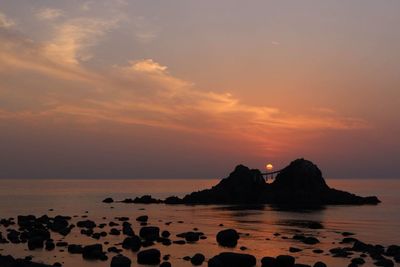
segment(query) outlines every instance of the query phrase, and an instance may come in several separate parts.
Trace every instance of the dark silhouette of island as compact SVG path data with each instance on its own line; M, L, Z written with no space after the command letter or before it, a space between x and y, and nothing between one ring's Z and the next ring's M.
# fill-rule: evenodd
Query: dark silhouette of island
M259 169L250 169L243 165L238 165L230 175L211 188L191 193L182 198L174 196L169 197L164 200L155 199L148 195L131 199L126 199L121 202L128 203L136 203L149 204L153 203L178 204L237 204L241 205L250 204L269 204L293 206L309 206L336 205L352 205L377 204L381 201L375 196L362 197L351 193L331 188L326 183L319 168L313 162L303 159L296 159L286 167L279 171L275 179L272 183L267 183ZM112 198L107 198L102 202L109 203L113 203Z
M363 204L377 204L381 202L376 196L363 197L350 193L330 188L326 183L319 168L310 161L303 159L296 159L280 171L272 183L267 183L259 169L251 169L242 165L238 165L232 173L228 177L223 179L215 186L209 189L191 193L183 198L182 202L188 204L250 204L254 203L271 204L296 205L332 205Z

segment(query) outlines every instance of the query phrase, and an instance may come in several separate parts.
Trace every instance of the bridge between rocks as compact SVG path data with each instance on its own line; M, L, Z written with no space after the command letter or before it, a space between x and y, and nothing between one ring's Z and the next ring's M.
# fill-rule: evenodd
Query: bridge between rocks
M283 170L276 170L278 171L269 172L261 173L264 178L264 175L266 180L271 179L271 180L274 179L274 175L280 174L279 173Z

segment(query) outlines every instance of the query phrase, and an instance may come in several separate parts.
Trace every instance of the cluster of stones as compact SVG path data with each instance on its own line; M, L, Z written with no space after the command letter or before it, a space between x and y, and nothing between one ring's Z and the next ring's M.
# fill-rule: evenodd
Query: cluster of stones
M94 221L87 219L86 215L76 221L76 224L72 223L72 217L59 215L54 217L45 216L37 217L32 215L24 216L17 216L16 223L13 218L1 219L0 224L8 230L5 236L0 231L0 243L26 244L28 250L44 249L50 251L57 248L61 251L65 250L72 254L80 254L84 260L96 260L105 261L109 259L108 254L113 253L118 254L111 258L110 267L130 267L132 263L131 259L121 254L127 250L136 252L136 260L138 264L153 265L159 265L165 267L171 266L169 254L162 256L160 250L150 247L157 243L166 246L175 244L180 245L188 243L195 243L207 238L204 233L195 228L191 231L176 234L173 240L171 233L165 230L161 231L159 227L148 225L148 215L137 216L136 221L142 226L136 234L128 217L116 217L114 221L98 224ZM366 262L365 258L369 256L376 266L394 266L394 262L400 262L400 246L392 245L386 248L380 245L366 244L353 237L353 233L343 232L340 244L344 246L330 249L329 253L334 257L350 258L349 267L354 267L362 265ZM238 266L243 267L256 265L257 261L255 257L249 254L229 252L224 252L208 259L201 253L184 257L183 260L190 261L193 266L201 265L207 261L210 267ZM93 239L98 240L109 235L122 236L120 243L105 249L103 245L110 245L107 241L102 244L96 243L88 245L70 244L62 238L66 236L75 228L79 229L80 233ZM289 255L282 255L275 257L265 257L261 259L261 267L311 267L311 265L296 263L294 257ZM233 229L225 229L218 232L216 236L217 243L222 247L232 248L237 246L242 234ZM32 258L16 259L10 256L0 256L0 266L9 267L46 267L51 265L32 262ZM320 242L316 237L303 234L299 232L292 236L291 239L308 245L315 245ZM312 229L320 229L324 226L317 222L306 222L301 226ZM296 253L303 250L295 247L289 247L289 253ZM60 240L56 241L52 239L53 232L62 237ZM322 267L327 266L322 262L317 262L312 267ZM314 249L313 253L323 253L322 249ZM51 266L61 266L61 263L56 262ZM109 231L103 231L107 225ZM276 238L281 235L279 233L275 233ZM248 249L242 246L240 250ZM164 224L169 225L171 221Z

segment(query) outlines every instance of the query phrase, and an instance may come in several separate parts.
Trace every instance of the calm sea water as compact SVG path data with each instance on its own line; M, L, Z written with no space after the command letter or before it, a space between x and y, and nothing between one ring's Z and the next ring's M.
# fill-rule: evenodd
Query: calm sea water
M400 244L400 180L363 180L359 179L345 180L328 179L328 184L332 187L349 191L362 195L376 195L384 202L376 206L331 206L315 211L287 211L277 210L268 205L251 209L243 209L239 207L215 205L201 206L170 205L158 204L147 205L118 203L106 204L100 202L106 197L110 196L117 200L148 194L161 198L172 195L183 196L189 192L209 187L217 183L217 180L180 180L4 180L0 180L0 218L15 217L21 214L47 215L52 216L59 215L86 215L98 223L111 221L117 216L129 216L136 234L140 228L135 218L140 215L150 215L149 223L171 232L173 237L177 234L197 228L209 237L194 244L163 246L157 244L163 255L170 254L173 266L191 266L190 262L183 261L183 256L191 256L198 252L203 253L208 259L222 251L239 251L239 246L247 246L246 253L255 255L259 261L263 256L275 256L288 253L289 246L300 248L304 251L292 254L297 257L297 262L312 264L320 259L330 266L347 266L351 259L332 258L327 252L330 248L341 246L338 242L343 238L339 233L344 231L355 232L357 238L365 242L384 245ZM23 257L32 255L36 261L42 261L48 263L63 262L65 266L110 266L109 262L84 261L80 255L71 255L66 252L61 252L57 249L51 252L43 251L27 251L25 245L0 244L0 253ZM237 249L220 248L216 243L215 238L217 232L228 227L249 235L242 235ZM109 241L111 246L122 241L124 236L108 236L100 242L81 235L76 227L65 240L71 243L87 244ZM322 243L313 246L305 245L289 238L299 230L304 233L318 237ZM316 221L324 224L324 229L315 230L302 228L301 221ZM129 256L136 265L135 252L124 251L124 255ZM318 255L311 251L316 248L324 249L326 253ZM368 260L364 266L373 266L372 262ZM169 221L174 222L168 226L164 224ZM5 229L0 225L0 231L4 233ZM54 235L56 240L62 238ZM276 237L274 233L281 233ZM114 255L109 253L110 258ZM222 223L224 227L218 225Z

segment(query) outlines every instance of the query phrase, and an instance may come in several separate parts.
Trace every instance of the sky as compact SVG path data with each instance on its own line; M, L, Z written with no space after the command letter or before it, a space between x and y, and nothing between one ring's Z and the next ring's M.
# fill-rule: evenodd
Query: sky
M400 0L347 0L254 0L248 1L226 0L156 0L146 1L100 0L92 1L62 0L54 1L0 0L0 178L9 179L19 178L108 179L143 178L223 178L239 163L264 170L266 163L272 163L276 171L297 158L306 158L317 164L326 178L400 178L400 118Z

